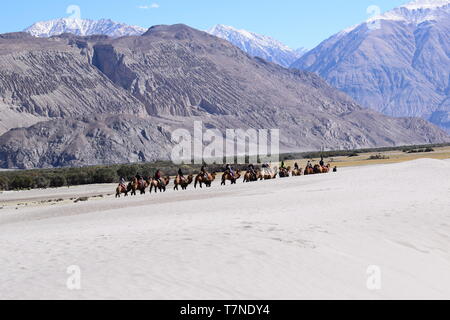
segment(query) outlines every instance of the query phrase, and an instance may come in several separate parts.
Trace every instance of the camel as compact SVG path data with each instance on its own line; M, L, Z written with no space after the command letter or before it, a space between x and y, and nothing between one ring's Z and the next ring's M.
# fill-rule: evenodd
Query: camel
M300 169L294 169L292 172L292 176L294 177L298 176L302 176L303 172L302 168L298 168Z
M154 188L155 193L157 193L159 189L160 192L166 192L166 189L168 185L170 182L170 177L166 176L168 177L161 178L160 180L152 179L150 183L150 195L152 192Z
M270 169L265 169L267 170L259 171L258 174L258 179L261 180L269 180L276 179L278 173L277 170L273 171Z
M314 170L314 168L310 167L306 167L304 173L304 175L311 175L315 173Z
M125 197L127 197L129 192L131 191L131 183L129 183L125 188L125 186L121 184L117 187L116 192L116 198L120 198L121 196L121 194L125 194Z
M136 197L137 191L140 191L141 195L145 194L146 190L146 189L149 185L148 182L143 180L139 181L135 178L134 177L132 181L128 186L129 191L131 191L131 195Z
M216 173L210 173L212 174L207 173L206 178L205 175L203 173L199 173L195 179L194 188L197 188L197 185L199 185L201 189L202 188L204 183L206 187L211 187L212 183L215 179L216 177Z
M313 169L314 173L315 174L319 174L323 173L322 166L321 166L317 164L316 164Z
M236 170L233 177L228 171L223 174L222 177L222 181L221 185L226 185L226 181L231 181L231 184L236 184L236 182L241 176L241 172L240 170Z
M322 173L329 173L331 170L331 166L332 165L328 164L327 165L322 167Z
M258 171L254 173L247 171L244 176L244 181L242 182L246 183L258 181L258 177L260 174L260 172Z
M186 190L189 185L193 182L193 175L189 175L188 177L183 179L179 176L176 177L174 181L174 190L179 190L179 186L181 186L182 190Z
M280 178L285 178L290 176L291 168L292 167L287 167L289 168L281 168L279 174Z

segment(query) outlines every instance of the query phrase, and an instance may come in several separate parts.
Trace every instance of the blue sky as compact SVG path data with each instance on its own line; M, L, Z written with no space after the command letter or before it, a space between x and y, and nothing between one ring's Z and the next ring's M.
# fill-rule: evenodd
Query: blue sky
M20 31L37 21L46 20L68 16L66 10L69 5L78 5L81 10L81 17L89 19L110 18L116 21L146 27L158 24L165 24L184 23L196 28L204 30L218 23L228 25L271 36L294 48L303 47L312 48L322 41L338 31L363 21L370 17L367 11L368 6L376 5L384 12L409 1L405 0L245 0L72 0L41 0L37 1L23 0L4 1L0 15L0 33Z

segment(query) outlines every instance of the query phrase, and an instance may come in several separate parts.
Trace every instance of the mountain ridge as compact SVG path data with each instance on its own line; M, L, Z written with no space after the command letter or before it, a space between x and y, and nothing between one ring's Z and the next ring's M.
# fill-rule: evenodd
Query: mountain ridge
M252 56L260 57L268 61L273 62L285 67L289 67L292 63L302 55L308 51L304 48L292 49L275 39L270 37L251 32L244 30L240 30L230 26L217 24L206 32L226 40L230 42Z
M80 36L101 35L107 35L111 37L117 37L135 35L142 35L147 29L137 26L132 26L122 23L115 22L110 19L91 20L89 19L65 18L51 20L38 22L27 28L24 31L36 37L46 37L57 36L65 33L69 33Z
M64 35L50 38L16 39L0 39L0 79L9 85L0 93L0 102L18 109L22 114L48 117L30 126L10 129L0 137L0 168L23 168L75 166L168 159L172 145L171 134L175 129L184 128L192 131L194 121L202 121L205 127L223 132L227 129L281 129L281 151L310 151L322 148L338 149L445 142L450 138L434 126L423 120L410 118L394 119L363 108L345 94L328 85L323 79L312 73L287 69L259 58L253 58L227 41L184 25L154 26L142 35L117 38Z
M371 19L357 26L341 31L323 42L303 56L291 66L295 68L317 73L329 83L348 94L361 104L390 116L409 116L420 117L429 120L450 132L450 106L449 102L450 74L450 2L446 0L438 2L420 0L405 5Z

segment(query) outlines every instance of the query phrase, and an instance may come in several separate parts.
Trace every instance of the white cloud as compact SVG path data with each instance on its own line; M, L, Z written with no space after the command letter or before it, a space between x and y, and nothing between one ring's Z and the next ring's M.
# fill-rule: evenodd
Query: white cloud
M152 9L156 9L160 8L160 5L157 3L153 3L150 5L144 5L138 6L139 9L143 9L145 10Z

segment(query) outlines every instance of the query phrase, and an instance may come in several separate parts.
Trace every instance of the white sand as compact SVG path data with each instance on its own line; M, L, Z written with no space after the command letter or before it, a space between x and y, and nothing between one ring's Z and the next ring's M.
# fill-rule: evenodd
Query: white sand
M7 205L0 212L0 298L75 299L133 298L138 299L305 299L315 298L336 299L386 299L401 298L450 299L450 161L425 159L407 163L343 169L337 174L321 175L222 187L215 186L209 190L193 190L117 200L111 197L101 200L16 209ZM67 266L78 265L81 269L81 291L67 290ZM367 288L367 268L372 265L380 266L382 290L372 291ZM0 194L0 201L33 198L32 192ZM90 193L98 191L84 187L71 189ZM63 188L59 193L69 192Z

